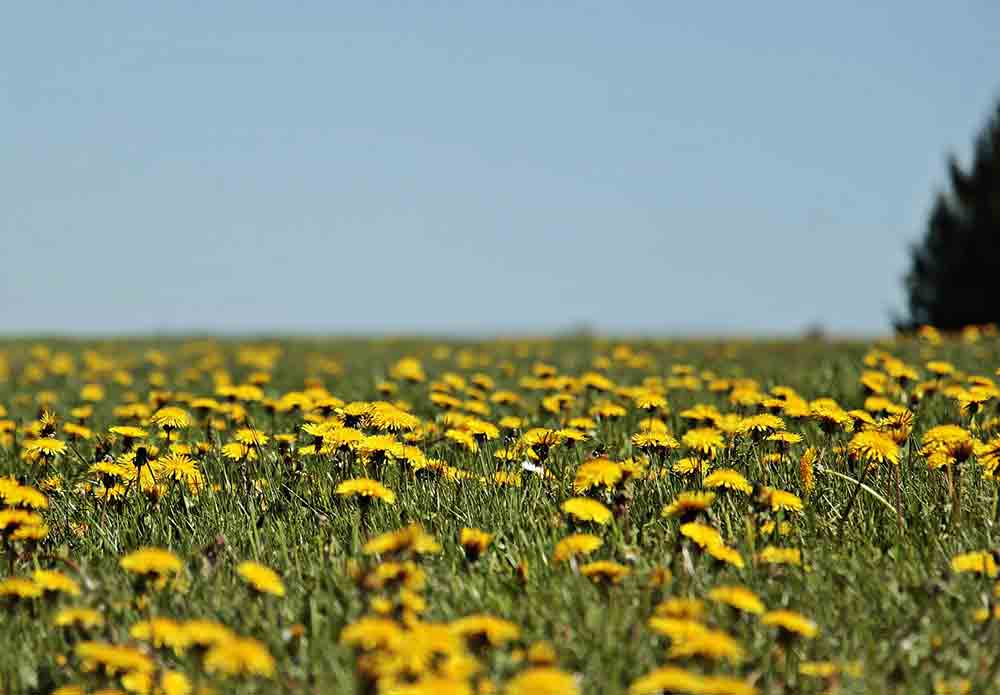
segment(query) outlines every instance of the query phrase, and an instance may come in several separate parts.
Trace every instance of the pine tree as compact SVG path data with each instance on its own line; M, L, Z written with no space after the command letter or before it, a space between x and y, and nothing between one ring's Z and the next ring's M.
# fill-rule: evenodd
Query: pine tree
M1000 102L994 114L977 140L971 169L964 171L953 156L949 162L950 192L939 195L929 218L925 235L921 242L912 247L912 266L905 280L909 301L909 318L898 326L907 330L926 323L943 330L956 330L971 324L1000 323Z

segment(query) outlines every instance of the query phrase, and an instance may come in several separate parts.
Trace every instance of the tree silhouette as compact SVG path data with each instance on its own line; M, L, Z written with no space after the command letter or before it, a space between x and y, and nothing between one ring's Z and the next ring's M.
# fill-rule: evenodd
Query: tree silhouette
M912 266L904 281L908 294L909 316L896 325L904 331L926 323L943 330L957 330L966 325L1000 323L1000 102L977 141L972 166L965 172L953 156L948 163L950 192L939 194L929 217L925 237L911 248Z

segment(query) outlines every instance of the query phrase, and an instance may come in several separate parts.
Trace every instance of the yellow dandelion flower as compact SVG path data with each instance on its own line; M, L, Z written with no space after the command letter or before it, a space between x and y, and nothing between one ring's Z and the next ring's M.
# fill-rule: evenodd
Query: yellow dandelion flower
M570 516L577 521L586 522L593 522L602 525L608 524L612 519L612 513L608 508L599 502L587 498L577 497L564 501L561 506L562 511Z
M45 495L33 487L20 484L12 478L0 478L0 501L4 502L11 507L18 507L28 509L48 509L48 500Z
M363 545L362 552L367 555L384 554L392 554L410 552L420 555L437 553L442 549L439 543L418 524L414 523L402 529L381 534L371 539Z
M114 675L122 673L151 673L155 671L156 665L153 659L136 648L103 642L85 641L76 644L74 651L82 663L85 670L95 670L100 669L110 675Z
M631 569L624 565L610 561L597 561L582 565L579 572L596 583L618 584L626 577L631 574Z
M813 447L809 447L805 451L800 459L799 467L800 479L803 489L807 495L811 492L814 487L814 469L818 456L817 450Z
M899 447L891 437L877 430L864 430L855 434L848 444L848 451L852 458L867 463L890 463L897 466L899 462Z
M581 691L576 678L570 674L558 669L549 667L537 667L527 669L510 680L505 687L504 695L579 695Z
M713 544L706 548L707 554L718 561L731 565L739 569L744 567L744 562L740 553L735 549L722 544Z
M41 597L43 592L43 587L30 579L18 577L10 577L0 581L0 598L32 599Z
M147 431L134 426L113 426L108 429L110 433L119 435L121 437L126 440L133 440L142 439L148 436Z
M365 616L345 626L340 635L340 643L345 645L354 646L367 651L382 649L394 650L404 638L405 633L402 627L394 621L389 619Z
M682 440L683 444L691 451L700 456L714 459L719 450L725 448L725 440L721 431L713 427L701 427L689 430L683 435Z
M279 575L272 569L264 565L251 561L245 561L237 565L236 571L255 591L281 597L285 595L286 589Z
M43 570L39 569L34 571L32 577L36 584L40 586L44 592L55 593L62 593L73 596L79 596L81 592L79 583L61 572L53 570Z
M961 573L978 573L993 578L997 576L998 572L998 568L993 553L986 551L978 551L957 555L951 559L951 566L953 571Z
M748 482L744 476L734 469L722 468L714 471L705 477L704 482L705 487L710 488L721 488L736 491L745 494L750 494L753 489L752 485Z
M771 564L801 566L801 551L796 548L781 548L773 546L767 546L758 554L757 559L761 564Z
M706 678L699 674L674 666L665 666L652 671L632 682L629 689L630 695L659 695L666 692L673 693L684 693L694 695L707 693Z
M755 593L745 587L738 585L721 585L710 590L707 596L711 601L727 605L745 613L762 614L766 611L764 604Z
M737 640L724 631L707 628L691 634L684 639L673 641L667 655L667 659L673 659L697 657L712 661L725 660L735 664L741 663L745 656L745 651Z
M104 623L104 618L102 613L95 609L76 607L72 607L59 610L54 617L54 624L59 627L68 627L77 626L84 629L90 629L101 627Z
M655 607L654 612L656 616L696 621L701 619L705 611L705 603L701 599L688 597L668 597L662 601Z
M590 534L575 533L565 537L556 544L553 555L553 559L556 563L570 558L588 555L595 551L603 545L603 540L597 536Z
M459 542L465 552L467 557L471 560L477 560L486 550L491 544L494 538L494 534L486 532L480 529L465 527L460 530Z
M49 437L25 440L23 443L23 448L26 453L36 456L41 456L50 458L63 455L67 449L66 443L57 439Z
M680 447L680 445L677 440L665 431L652 430L648 430L634 434L631 438L632 445L639 450L663 455Z
M172 619L158 617L136 623L129 629L129 634L133 639L151 644L155 647L160 648L166 647L171 648L180 653L190 644L190 636L184 625Z
M126 571L140 576L156 576L163 577L170 574L178 574L182 568L181 560L171 551L153 547L146 547L128 554L120 559L119 565Z
M458 619L450 623L450 628L453 633L467 640L480 640L493 646L501 646L520 637L520 628L512 622L494 616L482 614L475 614Z
M702 548L707 548L714 545L723 545L724 542L719 531L713 527L697 522L689 522L681 525L679 530L683 536L693 541Z
M233 639L237 636L227 626L213 620L203 619L194 619L183 622L183 627L188 644L204 647L210 647Z
M623 478L623 471L622 467L606 458L597 458L583 463L577 470L573 486L574 493L581 494L595 487L615 488Z
M769 506L774 511L778 511L801 512L805 508L801 498L791 492L765 487L761 490L761 497L763 502Z
M776 627L786 633L812 639L819 633L819 629L815 623L800 613L784 609L770 611L763 614L760 621L764 625Z
M19 509L0 509L0 535L16 532L16 530L23 527L38 526L42 525L44 521L40 515L31 511Z
M275 662L266 645L252 638L234 638L212 646L204 657L204 669L210 673L219 673L232 676L258 676L268 678L273 677L275 672Z
M369 499L377 499L388 504L394 504L396 500L396 496L394 492L387 488L377 481L366 478L358 478L344 481L339 484L335 490L336 494L346 497L350 497L354 496Z
M697 473L703 473L709 469L711 465L708 460L695 457L684 457L674 462L671 470L682 476L688 476Z
M183 429L189 426L191 421L189 413L181 408L173 406L166 406L155 412L151 417L152 422L166 430Z

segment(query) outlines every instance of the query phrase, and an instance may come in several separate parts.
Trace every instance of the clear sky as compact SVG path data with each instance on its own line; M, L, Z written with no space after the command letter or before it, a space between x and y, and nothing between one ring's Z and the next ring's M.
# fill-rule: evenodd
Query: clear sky
M1000 4L994 0L786 2L491 2L443 3L241 2L25 2L4 9L0 41L0 332L294 331L299 332L545 332L585 323L607 332L793 333L816 321L837 332L886 332L891 308L901 308L907 243L920 235L949 151L965 158L1000 89Z

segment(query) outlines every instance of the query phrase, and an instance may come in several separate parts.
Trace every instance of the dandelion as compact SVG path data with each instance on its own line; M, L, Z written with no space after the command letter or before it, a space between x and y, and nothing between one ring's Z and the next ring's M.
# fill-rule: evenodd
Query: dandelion
M572 558L588 555L592 553L603 545L603 540L597 536L589 534L576 533L565 537L556 544L553 555L553 561L560 562Z
M745 657L745 651L736 639L722 631L708 628L695 632L683 639L674 641L667 655L668 659L699 657L712 661L725 660L735 664L740 663Z
M453 621L450 625L451 632L467 640L497 647L520 638L520 628L514 623L494 616L482 614L475 614Z
M493 541L494 535L475 528L463 527L460 532L459 542L465 552L467 558L471 561L476 561L483 554Z
M580 567L580 573L598 584L619 584L623 579L631 574L631 569L618 563L610 561L598 561L585 564Z
M54 617L54 625L61 627L78 627L84 630L94 629L100 627L104 624L104 618L102 613L95 609L76 607L70 607L59 610Z
M82 663L84 670L102 670L110 676L128 673L151 673L155 671L156 665L152 658L133 647L102 642L90 641L85 641L77 644L74 649L75 653Z
M24 451L29 454L38 457L43 457L50 460L65 453L67 449L66 443L57 439L48 437L26 440L23 444Z
M672 470L678 474L684 476L688 476L697 473L704 473L710 467L710 463L706 460L695 457L684 457L673 463Z
M237 566L236 570L240 577L246 581L256 592L281 597L285 596L286 590L284 584L278 574L272 569L264 565L251 561L244 561Z
M907 409L887 417L879 421L877 425L878 430L890 437L897 445L901 445L907 441L912 430L914 419L913 413Z
M630 686L629 691L630 695L659 695L664 692L697 694L710 692L707 687L706 678L700 675L676 666L666 666L651 672L634 681Z
M44 524L43 518L38 514L32 511L20 509L0 509L0 537L4 536L8 537L15 533L20 529L28 527L37 527Z
M32 578L37 585L46 593L57 594L65 594L71 596L79 596L81 592L79 583L61 572L50 570L43 570L39 569L34 571Z
M562 511L570 516L575 520L579 522L592 522L602 525L608 524L612 520L613 516L610 510L605 506L599 502L586 498L579 497L569 499L562 503L561 507Z
M623 480L623 470L621 466L605 458L599 458L585 462L578 468L573 485L573 491L577 494L584 493L595 487L603 487L612 489Z
M358 497L364 499L375 499L391 505L395 503L396 499L395 493L377 481L366 478L358 478L344 481L339 484L335 490L336 494L345 497Z
M766 441L775 445L781 452L787 452L791 446L802 441L801 435L785 431L778 431L766 437Z
M633 396L633 401L636 407L642 410L649 412L666 409L668 405L667 399L663 395L644 390L637 393Z
M394 649L404 639L404 630L394 621L389 619L370 617L363 617L343 628L340 637L340 644L355 646L367 651L373 651L377 649Z
M264 644L252 638L234 638L219 643L210 648L204 657L204 667L207 672L233 676L257 676L270 678L274 676L276 666L274 658Z
M767 546L758 553L757 561L762 564L788 565L797 566L801 566L801 551L796 548L781 548L773 546Z
M744 562L742 557L738 551L723 544L720 543L707 546L706 551L709 556L718 561L740 569L744 568Z
M210 648L233 639L237 636L226 626L216 621L204 619L191 619L182 624L186 640L189 645L205 648Z
M722 537L718 530L713 527L697 522L689 522L681 525L679 530L682 536L688 538L702 548L724 544Z
M549 667L536 667L523 671L508 682L504 690L504 695L578 695L581 691L576 679L570 674L558 669Z
M705 603L701 599L688 597L669 597L660 602L655 608L654 612L656 616L672 618L690 621L700 621L705 612Z
M394 366L390 369L390 374L392 378L400 381L407 381L413 383L421 383L426 381L426 375L420 360L412 357L406 357L396 362Z
M148 435L147 431L137 427L131 426L113 426L108 429L110 433L118 435L123 439L125 451L131 450L136 441L146 438Z
M957 555L951 559L951 567L953 571L960 573L975 573L994 578L998 575L998 567L993 553L986 551L977 551Z
M746 418L742 421L740 429L741 433L748 434L755 439L760 440L779 430L783 430L785 426L783 421L780 417L769 414L761 414Z
M9 577L0 581L0 598L29 599L33 599L41 597L43 593L43 587L31 579L16 577Z
M129 634L133 639L149 643L158 648L170 648L179 653L183 652L190 643L190 637L184 625L174 620L167 618L152 618L154 619L138 622L129 629Z
M395 432L415 430L421 424L419 418L389 403L380 402L373 405L370 410L368 416L373 426L381 430Z
M165 478L185 484L195 493L204 486L204 478L196 462L187 455L172 453L157 459L156 464L157 472L162 472Z
M813 490L815 484L814 477L814 469L818 455L817 450L813 447L808 447L805 451L800 459L799 467L801 484L803 489L807 495Z
M721 585L710 590L707 596L711 601L729 606L743 612L758 615L765 613L765 607L762 601L750 590L745 587L737 585Z
M402 529L381 534L368 541L362 548L362 552L367 555L374 555L412 553L417 555L432 554L440 552L441 548L440 544L418 524L412 524Z
M881 432L874 430L865 430L854 435L848 445L848 451L853 459L870 464L877 464L890 463L897 466L899 462L899 447L891 438Z
M183 429L189 426L191 421L189 413L180 407L168 406L160 409L152 415L151 420L169 434L172 430Z
M171 551L153 547L146 547L128 554L120 559L119 564L126 571L141 577L160 579L179 573L183 567L179 558Z
M706 488L720 488L734 491L746 494L751 494L753 488L743 475L732 469L717 469L704 478L704 484Z
M853 419L841 406L831 399L819 399L810 403L810 416L818 422L822 430L829 434L839 431L850 431L853 427Z
M154 692L166 695L188 695L194 692L192 684L182 672L165 669L159 673L158 678L149 673L141 672L133 672L124 675L121 680L122 685L128 692L141 693Z
M665 432L653 431L645 431L633 435L631 439L633 446L641 451L663 457L681 446L672 436Z
M782 633L792 636L800 636L811 640L819 633L819 629L814 622L797 612L789 610L774 610L762 614L761 621L762 625L777 627Z
M939 425L926 431L923 436L921 453L925 456L932 456L937 452L943 453L951 460L957 462L964 462L974 453L976 441L967 430L955 425Z
M694 428L685 433L682 439L683 444L691 451L699 456L714 459L718 452L725 447L725 441L722 432L715 428Z
M860 677L862 670L858 662L839 663L831 661L804 661L799 666L799 673L804 676L830 680L841 674L847 675L853 677Z
M762 502L768 506L775 512L783 511L788 512L802 512L804 508L804 504L801 498L793 493L786 491L772 488L764 486L760 491L759 495Z

